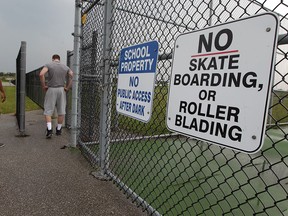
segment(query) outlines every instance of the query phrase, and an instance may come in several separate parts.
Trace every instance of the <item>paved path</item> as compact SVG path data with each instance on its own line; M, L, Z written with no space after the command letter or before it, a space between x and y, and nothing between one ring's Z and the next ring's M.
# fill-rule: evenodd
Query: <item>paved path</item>
M101 181L96 179L90 174L93 169L78 150L64 149L59 148L70 141L68 132L64 129L63 135L59 137L53 136L51 140L45 139L45 125L41 110L36 111L26 112L26 131L27 137L17 137L18 133L16 125L16 119L14 115L0 115L0 143L5 143L4 147L0 148L0 216L28 216L35 215L43 216L47 215L56 216L63 215L67 216L110 215L141 216L146 214L134 204L110 181Z

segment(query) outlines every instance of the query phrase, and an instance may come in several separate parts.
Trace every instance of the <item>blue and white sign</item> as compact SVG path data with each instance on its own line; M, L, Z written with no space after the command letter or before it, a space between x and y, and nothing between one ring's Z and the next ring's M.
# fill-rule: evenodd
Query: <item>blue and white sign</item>
M158 41L152 41L124 48L123 48L120 53L118 75L117 97L116 104L116 108L117 112L135 119L145 122L149 121L152 113L152 109L154 90L155 77L157 65L158 53Z

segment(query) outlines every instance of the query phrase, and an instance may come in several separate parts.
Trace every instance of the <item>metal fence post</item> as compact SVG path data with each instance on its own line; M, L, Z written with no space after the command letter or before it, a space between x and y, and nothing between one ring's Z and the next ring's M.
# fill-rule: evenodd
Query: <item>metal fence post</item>
M70 104L71 98L72 97L72 93L69 92L65 95L67 96L67 100L68 104L67 102L66 107L65 124L66 128L70 128L71 130L71 110L72 104ZM66 63L68 67L72 68L73 60L73 51L69 51L68 49L67 54L67 59ZM68 83L68 79L67 77L67 81Z
M72 88L72 102L71 123L71 145L72 147L76 147L77 141L77 123L78 125L77 119L77 115L78 95L78 84L79 76L80 58L81 30L81 5L80 0L75 0L75 8L74 39L74 47L73 70L74 74Z
M16 89L17 93L16 104L16 117L18 122L18 126L20 134L20 136L25 136L25 92L26 86L25 88L26 80L26 43L25 41L21 41L21 45L18 56L16 60L16 68L17 72Z
M110 67L109 58L111 43L111 39L112 17L112 0L106 0L104 4L104 35L103 42L102 77L102 95L101 99L100 134L100 158L101 174L104 175L107 169L107 165L106 163L108 155L108 136L110 129L109 119L108 112L108 103L109 105L108 96L109 73Z
M27 42L23 41L21 43L21 62L20 75L21 79L20 88L20 124L19 122L20 135L25 135L25 100L26 92L25 94L26 74L26 43Z

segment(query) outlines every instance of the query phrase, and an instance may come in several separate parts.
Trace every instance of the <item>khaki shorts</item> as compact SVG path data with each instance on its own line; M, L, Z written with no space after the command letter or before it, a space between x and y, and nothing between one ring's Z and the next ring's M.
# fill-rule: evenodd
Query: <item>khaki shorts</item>
M65 115L66 113L66 92L64 91L64 87L60 87L54 88L49 87L45 95L44 108L44 115L51 116L53 115L54 109L56 107L58 116L59 115Z

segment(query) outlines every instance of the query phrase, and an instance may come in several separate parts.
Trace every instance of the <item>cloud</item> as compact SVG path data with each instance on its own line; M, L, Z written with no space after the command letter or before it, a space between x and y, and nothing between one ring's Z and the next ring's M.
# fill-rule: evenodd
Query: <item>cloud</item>
M0 13L0 29L1 33L0 48L0 71L7 72L15 72L16 68L16 58L22 41L27 41L27 72L38 68L47 62L51 60L51 56L55 53L61 54L62 61L66 61L66 56L67 50L73 50L73 38L71 34L74 30L74 1L64 0L36 0L14 0L1 2Z

